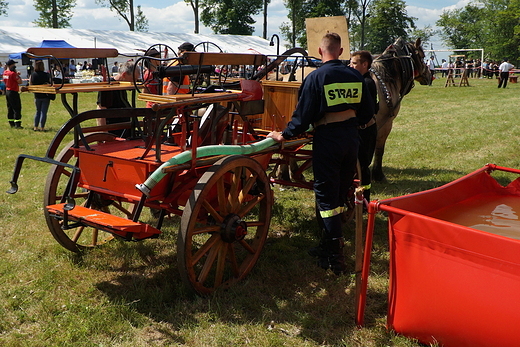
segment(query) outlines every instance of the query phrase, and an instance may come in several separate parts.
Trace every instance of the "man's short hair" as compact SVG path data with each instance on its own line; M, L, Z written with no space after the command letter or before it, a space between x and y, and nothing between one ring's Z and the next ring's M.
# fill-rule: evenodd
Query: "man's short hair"
M328 33L323 36L322 41L322 45L323 45L322 49L326 49L329 51L334 50L332 49L337 49L341 48L341 38L339 34L335 33Z
M371 68L371 63L372 65L373 58L370 52L365 50L360 50L362 51L357 51L353 53L352 54L353 58L355 56L359 56L359 61L362 63L368 62L368 68Z

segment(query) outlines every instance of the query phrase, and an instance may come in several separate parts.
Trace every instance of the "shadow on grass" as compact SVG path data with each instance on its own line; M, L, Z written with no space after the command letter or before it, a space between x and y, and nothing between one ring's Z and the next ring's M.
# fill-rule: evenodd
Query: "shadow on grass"
M415 168L411 168L401 169L389 167L384 168L388 182L373 182L373 195L384 192L387 195L394 197L435 188L448 183L469 173L460 171L445 169Z
M304 232L288 232L269 237L256 266L244 281L227 290L218 291L208 297L198 297L185 288L177 268L176 252L172 249L164 251L172 245L170 241L158 248L154 240L137 243L120 243L102 252L96 261L106 271L111 266L109 279L95 285L113 304L123 304L158 323L167 322L169 327L161 326L161 333L170 340L181 344L185 342L179 331L205 325L209 322L219 324L270 326L270 333L312 340L319 344L337 345L356 332L355 306L353 233L346 227L347 244L346 249L348 271L350 275L338 276L317 267L314 259L307 254L307 250L316 244L316 238L309 235L318 232L307 226L317 224L314 220L301 220L299 225ZM386 290L369 290L366 325L373 326L386 315ZM388 264L384 252L387 248L386 232L379 227L386 224L382 218L378 218L378 226L374 240L374 255L372 259L372 270L388 273ZM101 259L114 259L103 266Z
M355 324L355 313L356 309L354 263L354 223L345 228L347 264L350 275L336 276L317 267L314 259L307 254L307 250L316 244L319 228L313 211L302 212L301 208L284 206L275 202L273 209L273 231L268 239L258 262L246 279L228 290L218 291L207 297L198 297L183 286L178 270L173 240L161 241L156 240L120 245L106 252L103 257L119 259L105 266L112 266L110 279L96 284L97 288L107 296L110 301L123 304L158 323L166 322L168 327L161 326L161 333L177 343L185 343L181 330L205 325L209 322L213 324L234 325L254 325L267 328L272 333L313 341L317 344L338 345L353 343L358 330ZM387 312L388 264L388 242L386 217L379 212L376 219L371 266L371 279L377 283L369 286L365 316L365 325L370 328L382 329ZM439 186L461 176L466 173L447 170L413 169L401 170L385 168L391 183L375 185L375 191L384 187L398 196ZM391 338L383 333L378 339ZM425 176L432 177L427 181L423 180Z

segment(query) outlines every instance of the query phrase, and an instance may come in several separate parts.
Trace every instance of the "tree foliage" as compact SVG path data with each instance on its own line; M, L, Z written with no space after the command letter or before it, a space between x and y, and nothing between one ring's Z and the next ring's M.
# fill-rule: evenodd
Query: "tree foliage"
M517 62L520 57L520 0L481 0L477 1L473 0L463 8L449 11L444 11L440 18L436 23L442 29L440 33L445 44L456 49L473 48L483 48L487 57L496 60L500 60L506 57Z
M4 15L7 16L7 12L9 3L8 2L4 0L0 0L0 15Z
M96 0L96 4L97 3L110 8L110 10L116 12L128 25L130 31L135 31L146 32L148 29L148 21L145 16L141 9L140 5L134 8L134 0Z
M307 42L305 20L307 18L334 16L340 16L345 14L342 4L342 2L333 0L284 0L285 5L289 11L288 17L291 22L284 22L280 27L282 35L294 46L298 46L303 48L307 48Z
M289 9L288 22L283 22L280 28L282 34L286 40L306 49L306 35L305 18L315 17L338 16L344 15L347 19L351 49L366 49L378 54L400 36L407 40L416 39L420 34L423 41L429 39L434 33L430 26L420 30L416 28L415 21L418 19L407 15L405 2L401 0L348 0L344 1L322 0L284 0L285 6Z
M304 6L305 0L284 0L285 6L289 10L288 17L290 20L290 22L283 22L280 27L281 33L285 39L291 43L291 47L286 48L290 48L298 46L306 48L306 40L301 39L304 31L305 31L305 22L304 20L307 16L306 9Z
M372 2L369 11L370 15L367 20L366 40L365 49L369 50L373 53L382 53L388 45L395 41L399 36L406 40L411 40L409 33L416 28L415 22L417 18L408 16L405 6L405 2L401 0L379 0Z
M40 27L49 28L63 28L70 27L70 20L73 14L72 11L76 4L76 0L34 0L34 7L39 13L39 18L32 22Z
M201 20L204 24L212 29L214 33L219 34L250 35L254 32L254 27L251 25L255 23L253 16L259 14L263 6L263 0L200 0L200 5L202 10L201 15Z

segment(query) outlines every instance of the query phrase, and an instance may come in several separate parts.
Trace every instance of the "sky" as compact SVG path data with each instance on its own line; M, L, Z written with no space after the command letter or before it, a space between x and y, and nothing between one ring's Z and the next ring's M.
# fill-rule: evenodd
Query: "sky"
M134 5L140 5L148 20L150 32L156 31L178 33L192 33L194 29L192 8L182 0L134 0ZM70 22L73 29L120 30L128 30L128 25L123 21L119 19L115 12L111 12L108 8L103 8L96 4L96 0L76 0L73 16ZM433 27L444 10L464 7L470 0L437 0L433 1L415 0L405 0L408 15L418 18L416 24L419 29L429 25ZM7 0L9 4L8 17L0 16L0 26L33 27L33 21L40 15L34 8L34 0ZM279 28L282 22L288 22L287 11L282 0L271 0L268 9L268 36L281 33ZM254 18L258 21L255 25L255 35L261 36L263 31L263 17L260 15ZM432 40L434 50L445 48L438 39ZM212 30L201 25L200 32L204 34L211 34Z

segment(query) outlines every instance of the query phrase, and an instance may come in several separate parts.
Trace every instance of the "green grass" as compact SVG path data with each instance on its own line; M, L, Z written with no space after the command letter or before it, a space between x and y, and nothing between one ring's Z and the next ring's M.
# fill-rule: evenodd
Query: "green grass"
M235 287L208 297L197 297L186 290L177 271L175 243L178 225L177 217L166 221L161 238L137 243L112 242L98 249L78 255L70 253L57 244L49 232L43 216L43 187L49 165L26 160L19 182L20 190L16 195L0 194L0 346L348 346L420 346L417 342L385 330L388 278L388 241L384 214L377 217L365 326L359 330L354 323L354 280L352 276L337 277L316 267L306 252L316 241L317 224L315 220L313 194L309 191L275 187L275 201L270 235L259 261L249 276ZM432 87L418 85L404 98L400 114L388 139L384 162L388 183L373 183L373 199L384 199L440 186L489 163L516 168L520 167L517 143L520 132L518 125L518 84L509 84L507 89L497 89L495 80L470 80L471 87L443 87L444 79L438 79ZM7 122L5 100L0 97L0 113L5 117L0 130L1 165L0 180L3 191L8 190L15 159L20 153L43 156L55 133L68 117L59 99L51 103L46 133L32 132L33 96L22 93L24 130L10 129ZM80 95L80 111L95 109L95 94ZM353 255L353 227L345 229L348 252ZM354 271L354 258L348 260L349 270Z

